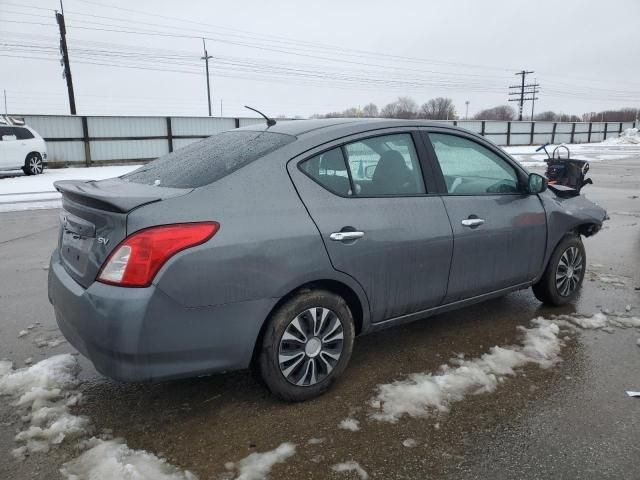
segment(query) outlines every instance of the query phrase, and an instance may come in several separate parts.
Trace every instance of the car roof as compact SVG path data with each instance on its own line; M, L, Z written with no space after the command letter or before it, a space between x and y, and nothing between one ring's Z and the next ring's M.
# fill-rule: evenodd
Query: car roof
M427 127L428 126L451 127L451 125L438 122L418 120L388 119L384 118L333 118L329 119L295 120L281 120L271 127L267 127L266 120L264 124L255 124L241 128L244 130L257 130L290 135L298 137L314 133L329 133L342 127L349 127L350 130L358 130L359 128L363 131L374 129L404 126L410 126L414 127L421 126Z

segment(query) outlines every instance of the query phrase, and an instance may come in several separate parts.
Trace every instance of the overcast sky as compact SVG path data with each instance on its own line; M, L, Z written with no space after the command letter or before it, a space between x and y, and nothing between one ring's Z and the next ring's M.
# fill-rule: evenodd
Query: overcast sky
M99 0L63 0L78 114L120 114L207 115L206 88L201 37L206 37L211 64L214 115L231 116L248 115L241 105L249 104L272 115L305 116L375 103L380 107L404 94L420 104L436 96L452 97L459 115L465 116L465 101L470 101L469 114L507 102L508 87L520 81L514 72L524 69L536 71L529 79L542 85L535 111L552 110L579 114L605 108L640 107L640 0L437 1L312 1ZM0 0L0 90L6 88L10 113L68 113L67 93L58 54L58 30L52 10L60 8L57 0Z

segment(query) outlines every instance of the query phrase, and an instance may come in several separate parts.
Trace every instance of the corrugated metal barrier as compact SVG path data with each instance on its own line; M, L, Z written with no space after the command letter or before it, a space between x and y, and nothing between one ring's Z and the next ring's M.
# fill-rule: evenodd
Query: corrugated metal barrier
M89 165L94 164L145 162L219 132L263 122L260 118L174 117L90 116L20 115L26 122L43 136L48 144L48 166L79 164ZM617 136L626 129L635 127L635 122L571 122L491 121L459 120L442 122L458 126L481 134L500 146L552 143L574 143L597 142Z

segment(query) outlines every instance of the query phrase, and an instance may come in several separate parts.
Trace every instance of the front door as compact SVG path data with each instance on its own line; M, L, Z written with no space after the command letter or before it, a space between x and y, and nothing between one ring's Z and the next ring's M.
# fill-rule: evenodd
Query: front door
M334 268L351 276L361 284L367 295L370 305L372 321L377 322L439 305L445 297L452 251L452 232L441 196L428 193L428 187L433 184L429 173L423 178L423 167L416 152L424 147L419 137L407 132L395 132L367 138L353 137L341 144L333 143L302 161L289 162L289 172L305 205L319 230Z
M523 172L495 147L463 134L432 132L426 138L433 148L444 182L443 200L452 225L454 238L454 249L446 303L472 297L525 283L534 278L542 266L546 245L546 216L539 196L526 193L522 187Z

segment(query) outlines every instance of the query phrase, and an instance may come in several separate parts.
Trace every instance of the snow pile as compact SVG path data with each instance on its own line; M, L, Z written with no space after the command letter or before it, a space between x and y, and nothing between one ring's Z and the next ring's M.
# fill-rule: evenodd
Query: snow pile
M358 431L360 430L359 421L351 418L348 418L343 420L338 424L339 428L352 431Z
M88 418L71 414L70 408L79 402L81 395L77 390L79 368L76 358L68 353L48 358L30 367L14 370L11 362L0 360L0 396L11 397L11 405L16 407L24 423L24 428L16 435L15 440L23 445L12 452L13 456L19 459L32 452L48 452L51 447L66 440L77 439L81 448L86 450L79 457L65 464L60 472L67 480L197 480L189 471L182 472L154 455L141 450L130 450L122 440L113 440L95 437L87 439L92 429Z
M434 412L447 412L451 403L463 400L466 395L493 392L506 376L515 375L515 370L528 364L536 364L543 368L548 368L560 360L559 355L562 343L558 336L560 330L557 324L541 317L533 320L531 328L519 327L524 334L524 339L521 345L509 347L492 347L490 351L479 358L468 360L461 358L451 360L453 365L442 365L437 375L426 373L411 374L407 379L377 386L377 395L369 403L376 411L371 414L373 418L381 421L396 422L404 415L415 417L428 416Z
M0 362L0 395L9 396L13 399L12 405L18 408L25 426L23 430L16 435L15 441L25 444L13 451L14 456L20 458L28 452L48 452L51 445L56 445L68 438L77 438L88 433L89 429L88 418L72 415L68 409L80 400L81 394L73 390L77 385L78 364L74 356L68 355L56 355L27 368L14 370L11 362Z
M280 446L273 450L262 453L253 453L236 463L229 462L224 466L229 470L237 469L238 473L237 480L263 480L267 477L274 465L285 461L295 453L295 445L291 443L282 443Z
M553 318L559 321L564 321L572 325L585 329L597 329L620 328L640 328L640 318L626 313L610 312L612 313L600 312L590 316L584 315L560 315Z
M93 438L87 442L88 449L76 459L65 464L61 470L62 475L69 480L153 480L197 480L196 476L188 471L181 471L165 461L148 452L141 450L132 450L121 439L115 440L105 440Z
M357 473L357 474L361 480L368 480L369 476L367 472L355 461L347 461L349 462L340 463L332 466L332 470L339 472L349 472L353 471Z
M640 133L638 128L628 128L616 138L609 138L602 143L618 145L633 144L640 144Z

